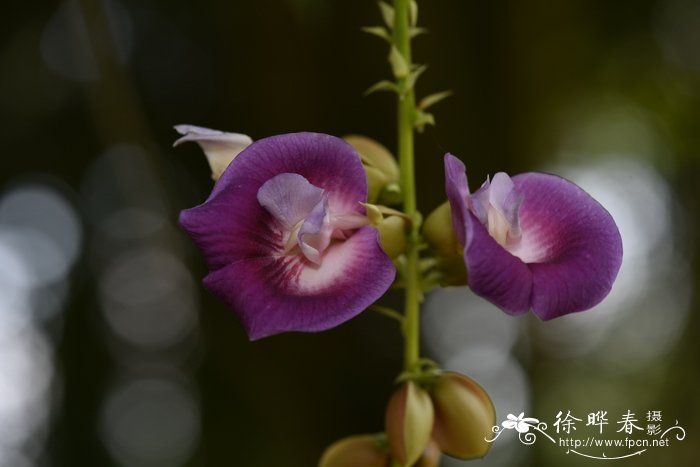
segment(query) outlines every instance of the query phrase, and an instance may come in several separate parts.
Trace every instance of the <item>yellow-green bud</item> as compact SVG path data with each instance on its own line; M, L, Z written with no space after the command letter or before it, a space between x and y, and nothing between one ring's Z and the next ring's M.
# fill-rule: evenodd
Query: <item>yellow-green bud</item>
M402 212L385 206L363 203L366 209L367 217L371 225L378 229L382 248L389 257L394 259L407 250L407 234L411 225L410 219Z
M386 446L386 438L383 434L375 435L366 434L347 437L335 442L325 450L319 463L319 467L388 467L390 460L390 456Z
M433 406L429 394L412 381L407 381L392 396L387 407L386 418L386 430L393 459L401 465L406 467L413 466L423 454L430 440L430 436L433 429L434 415Z
M492 401L484 389L471 379L458 373L448 372L441 375L434 387L431 394L435 409L435 422L433 436L441 451L451 456L466 459L479 458L486 455L491 445L486 440L492 433L491 429L496 423L496 415Z
M398 181L400 176L399 168L395 158L383 145L373 139L359 135L348 135L343 138L360 154L368 181L368 203L397 204L402 200Z
M406 251L407 247L407 220L399 216L387 216L376 226L379 232L380 240L382 248L389 257L393 259Z
M428 216L423 225L423 237L435 255L438 262L437 267L443 276L442 285L467 285L467 273L463 255L464 247L457 241L452 222L450 203L446 201L437 208Z

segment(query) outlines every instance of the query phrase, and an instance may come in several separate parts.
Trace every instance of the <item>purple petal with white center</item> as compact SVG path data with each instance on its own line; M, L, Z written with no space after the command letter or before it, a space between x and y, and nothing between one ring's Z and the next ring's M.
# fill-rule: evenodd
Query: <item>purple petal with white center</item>
M520 209L520 221L523 234L520 254L529 259L529 266L533 276L533 287L531 305L534 311L541 319L546 320L572 312L588 309L600 302L610 291L621 265L623 251L621 238L617 226L608 212L595 200L575 184L558 176L538 173L527 173L513 177L516 189L525 196Z
M366 225L344 242L331 244L325 252L322 264L314 268L298 256L260 257L241 260L209 274L205 279L205 286L238 313L252 341L282 332L295 331L315 332L332 328L352 318L369 306L386 291L393 280L395 271L391 262L385 260L383 251L378 249L377 230ZM232 293L232 286L237 290Z
M174 127L176 131L184 136L175 141L174 146L177 146L185 142L195 142L199 144L206 156L212 172L212 178L217 181L223 172L233 159L244 149L252 143L252 139L247 135L236 133L229 133L191 125L183 124Z
M285 251L285 229L279 219L258 201L258 193L265 183L282 174L298 174L314 187L322 190L325 201L322 205L331 216L363 216L367 192L366 177L359 157L349 144L333 136L311 133L300 133L270 137L253 143L236 157L215 186L208 200L203 205L181 212L180 222L203 252L210 271L204 284L234 309L241 318L252 340L287 331L319 331L333 327L355 316L379 298L393 282L395 271L393 264L381 248L376 228L368 226L344 233L342 240L334 240L326 247L319 264L315 264L303 255ZM300 240L311 248L323 247L313 236L319 225L323 226L321 211L312 210L299 230ZM268 198L263 189L263 200Z
M522 196L522 202L519 207L519 221L521 237L517 244L505 247L496 242L476 216L467 208L470 201L466 184L466 177L457 177L457 170L465 170L461 161L448 154L445 158L446 188L453 214L453 220L462 218L463 224L455 224L456 234L465 239L464 257L472 290L511 314L521 314L532 308L536 315L544 320L589 308L600 302L609 292L621 265L622 245L618 229L609 213L589 195L573 183L553 175L529 173L512 177L514 192Z
M469 286L475 293L488 299L510 314L522 314L528 312L532 281L530 271L524 263L512 255L494 240L479 220L468 208L469 193L464 163L448 153L445 157L446 189L452 212L453 223L458 240L464 247L464 256L467 268Z

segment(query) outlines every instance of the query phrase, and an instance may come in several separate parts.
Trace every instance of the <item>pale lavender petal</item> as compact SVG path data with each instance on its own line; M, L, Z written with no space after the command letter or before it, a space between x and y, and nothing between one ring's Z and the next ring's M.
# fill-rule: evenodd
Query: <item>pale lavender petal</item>
M490 180L487 176L487 179L477 191L469 196L467 204L470 211L475 214L475 215L484 226L488 221L489 193L490 184L491 184Z
M506 220L510 227L512 234L519 231L518 211L524 197L514 189L514 184L511 178L503 172L500 172L495 174L491 182L489 193L490 202Z
M293 173L282 173L270 179L261 186L257 193L257 200L264 207L287 229L292 229L297 224L306 218L323 199L324 191L308 182L303 176Z
M529 265L533 275L533 290L531 304L533 310L541 319L546 320L565 314L590 308L600 302L610 291L622 262L622 242L617 226L608 212L595 200L578 186L560 177L538 173L528 173L513 177L516 188L525 197L520 210L520 220L525 242L539 257Z
M380 247L377 230L366 225L346 241L332 244L325 252L323 262L320 267L304 261L298 256L260 257L241 260L209 274L205 279L205 285L240 315L249 336L252 340L287 331L301 331L312 332L325 330L336 326L359 314L383 294L393 281L395 269ZM235 287L236 293L232 293L231 287Z
M330 242L333 228L328 222L327 203L326 197L316 205L299 230L298 237L298 243L301 250L307 259L317 264L321 264L322 258L322 253L328 246Z

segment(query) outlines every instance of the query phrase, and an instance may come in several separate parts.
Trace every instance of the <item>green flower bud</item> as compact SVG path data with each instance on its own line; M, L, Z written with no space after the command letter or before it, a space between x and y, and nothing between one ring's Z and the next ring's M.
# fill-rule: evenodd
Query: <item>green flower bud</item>
M344 140L354 147L361 157L368 178L368 202L373 203L377 202L389 205L399 204L402 199L399 186L399 180L400 174L398 165L393 155L382 145L376 141L367 137L358 135L349 135L344 137Z
M387 407L386 418L386 430L393 459L405 467L413 466L423 454L428 444L433 429L434 413L433 406L428 393L412 381L407 381L392 396Z
M433 211L427 218L423 225L423 237L435 255L438 261L437 268L442 274L441 285L467 285L467 273L463 253L464 247L458 242L454 232L449 202L446 201Z
M486 455L491 445L486 440L492 433L491 429L496 423L495 409L490 398L483 388L471 379L458 373L446 372L438 380L432 390L432 398L435 408L435 422L433 436L441 451L451 456L466 459L479 458Z
M390 464L390 456L386 444L386 436L383 434L374 435L367 434L347 437L335 442L325 450L319 463L319 467L388 467Z
M407 250L407 233L411 225L410 220L403 212L384 206L380 206L368 203L363 203L367 213L367 217L370 223L378 229L382 248L389 257L394 259Z
M389 257L393 259L406 251L407 247L407 239L406 235L407 229L407 222L405 218L398 216L390 216L385 218L376 226L379 232L380 240L382 248Z

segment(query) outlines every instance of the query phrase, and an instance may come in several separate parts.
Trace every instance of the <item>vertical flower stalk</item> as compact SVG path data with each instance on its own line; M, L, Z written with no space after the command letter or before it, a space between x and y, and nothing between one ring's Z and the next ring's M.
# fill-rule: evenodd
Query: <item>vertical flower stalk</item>
M409 233L404 274L405 284L405 308L404 333L405 337L404 370L409 371L414 370L419 361L419 347L420 337L419 320L420 282L419 259L419 227L416 200L414 160L414 139L415 95L408 73L404 76L397 76L398 98L397 114L398 126L398 154L400 170L400 183L404 198L404 211L409 218L413 220L411 229ZM411 7L410 0L394 0L394 21L393 36L395 47L410 69L411 60L410 25Z

